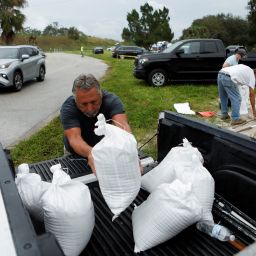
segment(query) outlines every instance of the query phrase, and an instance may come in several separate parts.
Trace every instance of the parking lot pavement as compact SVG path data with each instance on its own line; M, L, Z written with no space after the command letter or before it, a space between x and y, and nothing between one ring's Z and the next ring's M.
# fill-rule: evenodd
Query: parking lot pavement
M42 127L59 114L59 109L64 101L71 93L72 85L75 78L82 73L91 73L98 79L103 77L108 67L105 63L100 60L88 57L81 58L81 55L58 53L47 53L46 62L46 76L45 81L39 83L35 81L32 81L25 84L21 91L15 92L4 90L0 90L0 142L4 148L9 148L36 131Z

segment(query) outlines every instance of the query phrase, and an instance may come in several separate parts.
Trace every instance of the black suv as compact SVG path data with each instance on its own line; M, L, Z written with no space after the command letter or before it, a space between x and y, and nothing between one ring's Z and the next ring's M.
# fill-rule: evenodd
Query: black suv
M146 52L146 49L141 47L135 46L127 46L122 45L115 47L115 48L112 52L112 57L117 58L119 58L121 56L135 56L140 55Z
M222 41L218 39L188 39L186 40L178 41L160 53L147 53L135 58L135 66L133 73L136 78L146 80L150 85L157 86L162 86L169 81L191 81L216 82L218 72L221 68L226 58L226 51Z

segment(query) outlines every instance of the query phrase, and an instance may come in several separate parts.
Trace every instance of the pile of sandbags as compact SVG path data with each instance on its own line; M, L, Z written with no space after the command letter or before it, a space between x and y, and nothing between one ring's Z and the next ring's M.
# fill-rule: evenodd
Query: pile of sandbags
M18 171L16 179L17 188L24 204L30 213L31 215L44 222L46 231L50 232L55 235L65 255L71 256L79 255L86 246L91 236L94 226L95 220L93 203L92 202L90 192L87 186L83 183L71 180L70 176L63 171L60 164L52 166L50 169L53 173L52 183L43 182L38 174L30 173L28 168L18 168ZM19 169L24 170L19 172Z
M146 201L135 209L132 215L135 244L135 252L142 251L150 248L168 239L177 234L183 229L196 222L210 223L213 224L212 208L214 197L215 186L213 177L203 165L203 157L199 151L189 143L187 139L183 139L183 146L173 147L160 164L142 177L141 187L151 193ZM183 211L179 201L182 205L185 201L189 207L189 202L197 205L198 209L201 209L200 214L195 209L191 208L191 214L189 218L186 214L189 212L189 208ZM163 204L162 199L157 200L157 195L162 193L166 195L166 189L162 187L175 188L175 192L170 189L169 196L173 200L167 199ZM169 214L167 219L161 212L166 207L171 208L165 211ZM149 242L146 242L142 236L143 231ZM187 194L187 201L182 197ZM144 222L144 227L139 224ZM175 228L172 225L176 227L181 227L181 229ZM161 234L155 235L159 232ZM158 220L159 217L162 221ZM150 237L147 237L148 233ZM187 186L189 186L189 191Z

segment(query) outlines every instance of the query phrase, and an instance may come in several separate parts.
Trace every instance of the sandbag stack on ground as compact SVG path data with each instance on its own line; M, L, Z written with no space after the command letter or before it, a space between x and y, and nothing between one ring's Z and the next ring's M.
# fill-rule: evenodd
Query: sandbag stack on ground
M173 237L189 226L201 219L202 209L200 203L192 191L192 184L184 184L177 179L170 183L164 183L157 187L141 205L135 208L132 214L133 236L134 236L135 246L134 252L140 252L151 248Z
M103 139L93 147L92 152L96 173L98 179L101 192L109 208L114 215L112 220L119 216L121 212L125 210L132 202L136 197L140 189L141 183L141 177L137 147L137 143L133 135L114 125L107 124L104 116L101 113L98 117L98 121L96 124L95 134L100 136L104 135Z

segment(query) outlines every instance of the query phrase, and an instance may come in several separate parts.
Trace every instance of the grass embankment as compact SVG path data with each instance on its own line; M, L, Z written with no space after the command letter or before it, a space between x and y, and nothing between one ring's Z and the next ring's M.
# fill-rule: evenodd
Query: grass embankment
M186 84L173 85L160 88L150 87L144 81L135 79L132 74L133 66L133 60L129 59L112 59L110 52L106 52L102 55L93 55L93 56L104 60L110 67L106 75L101 82L103 88L115 93L121 98L125 106L131 127L139 145L143 144L156 132L158 116L161 111L166 110L174 110L173 103L189 102L191 107L195 111L218 111L218 94L216 84L210 85L206 85L202 84L198 85ZM23 162L31 163L54 158L63 155L63 145L62 140L63 132L59 118L55 118L52 122L30 138L19 143L16 147L11 150L12 157L16 165ZM155 151L156 140L152 140L143 150L155 157ZM216 117L206 119L207 121L214 122Z
M105 48L113 46L116 42L115 40L107 39L103 39L91 36L81 36L79 39L75 40L71 39L66 36L48 36L44 35L40 36L36 36L35 40L34 41L30 41L29 39L29 35L17 35L14 40L13 44L15 45L24 44L31 44L36 45L41 48L45 51L47 52L57 50L66 51L75 49L80 50L80 47L83 46L85 51L91 51L93 47L97 46L101 46ZM5 43L0 39L0 45L5 45Z

